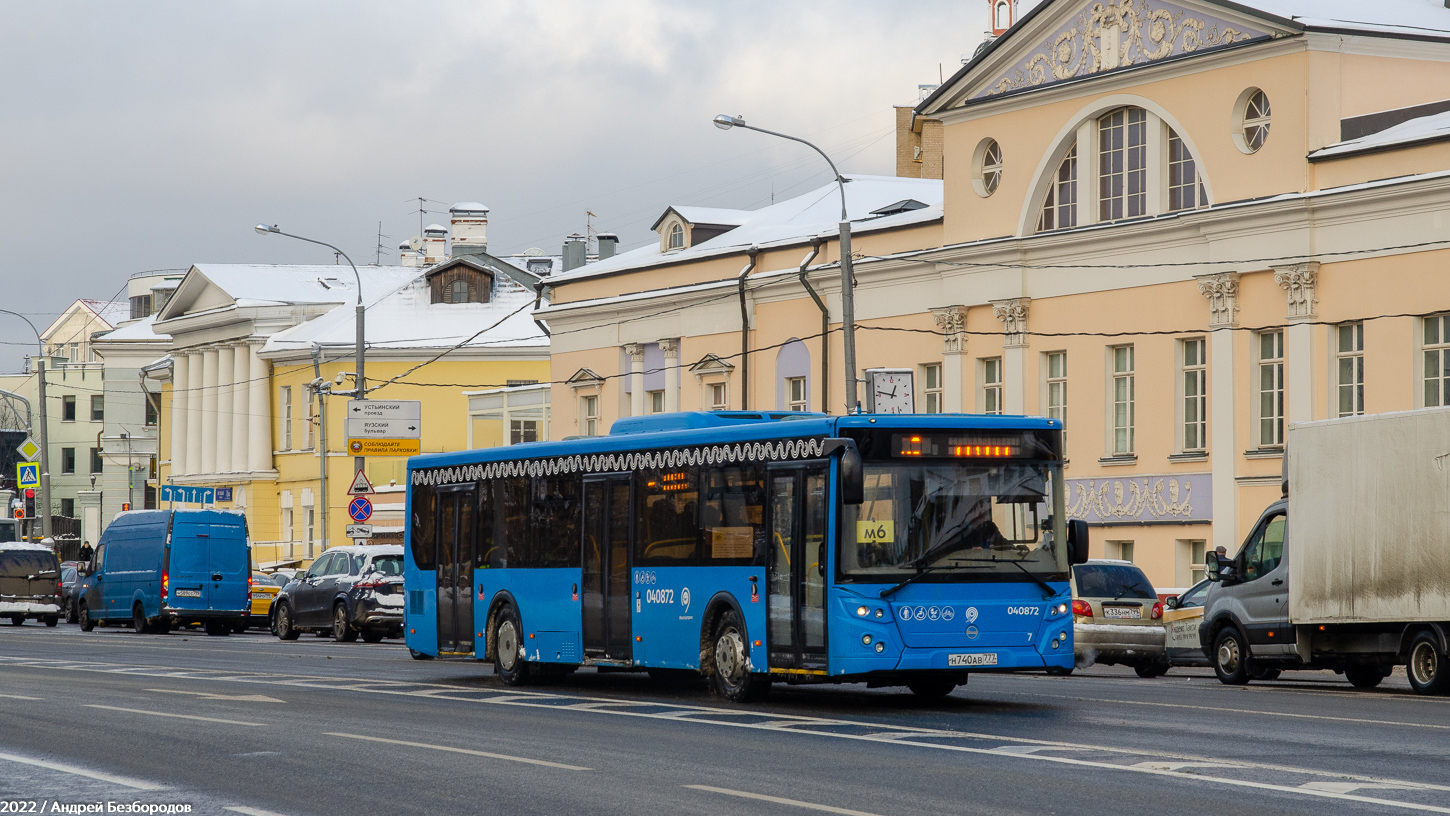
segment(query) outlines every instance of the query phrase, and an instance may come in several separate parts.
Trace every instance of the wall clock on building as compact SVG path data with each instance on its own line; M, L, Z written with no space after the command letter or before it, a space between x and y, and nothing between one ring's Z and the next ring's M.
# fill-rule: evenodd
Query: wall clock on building
M913 371L909 369L868 369L865 373L867 390L866 399L868 413L897 414L914 414L914 398Z

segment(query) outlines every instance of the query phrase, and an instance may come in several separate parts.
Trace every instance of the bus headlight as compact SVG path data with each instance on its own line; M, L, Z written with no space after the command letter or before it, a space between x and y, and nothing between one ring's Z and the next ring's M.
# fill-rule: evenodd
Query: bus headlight
M1064 602L1057 605L1055 609L1055 613L1060 615L1066 613L1068 609L1068 604Z
M863 605L858 607L856 611L859 616L866 616L868 613L868 608Z
M879 608L875 610L874 616L878 619L881 619L883 616L883 610Z
M870 645L872 642L872 636L869 634L864 634L861 638L863 645Z
M1054 639L1050 641L1051 644L1051 648L1055 650L1059 648L1062 643L1058 640Z
M875 646L875 651L878 653L882 653L885 648L885 644L881 642L877 642Z

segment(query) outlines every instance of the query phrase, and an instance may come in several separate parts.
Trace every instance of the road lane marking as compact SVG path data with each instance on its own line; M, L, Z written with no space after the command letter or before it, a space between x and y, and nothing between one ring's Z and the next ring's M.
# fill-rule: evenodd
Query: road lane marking
M1262 711L1231 708L1213 708L1217 712L1238 713L1259 716L1270 716L1368 724L1435 729L1440 730L1450 730L1450 725L1329 716L1296 713L1267 710ZM1046 697L1082 701L1169 708L1203 710L1203 706L1105 698L1095 698L1067 695L1053 695L1024 692L994 692L1000 694L1024 697Z
M144 710L95 704L85 704L85 707L145 715L184 719L252 727L261 727L265 724L260 723L182 714Z
M165 786L141 780L93 771L66 764L3 753L0 753L0 760L33 766L75 775L139 790L155 791L166 790Z
M287 703L285 700L258 694L254 695L227 695L208 692L173 689L161 689L149 688L143 690L148 692L191 695L206 699L250 702Z
M278 814L270 811L244 806L226 806L225 810L241 814L244 816L282 816L282 814Z
M0 694L0 698L34 701L38 701L43 700L43 698L30 696L7 694Z
M397 745L457 753L575 771L592 771L592 768L576 766L544 760L433 744L422 743L341 732L325 732L325 735Z
M757 793L728 789L704 785L684 785L685 788L787 805L800 808L850 816L879 816L872 813L807 802Z

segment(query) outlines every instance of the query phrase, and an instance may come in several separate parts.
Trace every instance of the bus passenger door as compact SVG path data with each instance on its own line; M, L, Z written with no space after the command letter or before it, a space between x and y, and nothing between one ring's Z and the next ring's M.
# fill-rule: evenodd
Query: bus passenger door
M631 626L630 511L631 480L628 475L586 477L584 481L584 527L582 539L582 627L584 654L588 657L627 661L632 658Z
M468 654L473 652L473 560L475 512L475 486L466 484L459 488L438 488L437 561L437 615L438 649L440 654Z
M771 667L822 670L826 668L825 579L827 546L826 533L826 471L824 465L773 467L768 471L769 540L771 545L768 581L768 615L769 663Z

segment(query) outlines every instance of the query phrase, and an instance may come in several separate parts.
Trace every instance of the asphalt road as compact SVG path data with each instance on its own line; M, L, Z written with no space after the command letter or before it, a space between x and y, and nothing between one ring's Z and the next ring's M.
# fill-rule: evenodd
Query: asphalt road
M36 812L53 813L56 804L141 803L190 805L190 812L219 814L484 813L918 814L1305 814L1450 812L1450 698L1415 697L1399 671L1378 690L1361 692L1329 673L1304 673L1242 688L1223 687L1207 670L1179 670L1150 681L1113 668L1092 668L1063 679L1041 675L979 675L944 701L924 703L902 690L844 686L778 687L767 704L748 706L725 704L701 687L662 686L641 675L580 673L522 691L503 687L477 662L413 661L399 642L339 644L309 636L287 643L261 633L213 639L193 630L163 636L33 625L0 627L0 802L36 802Z

